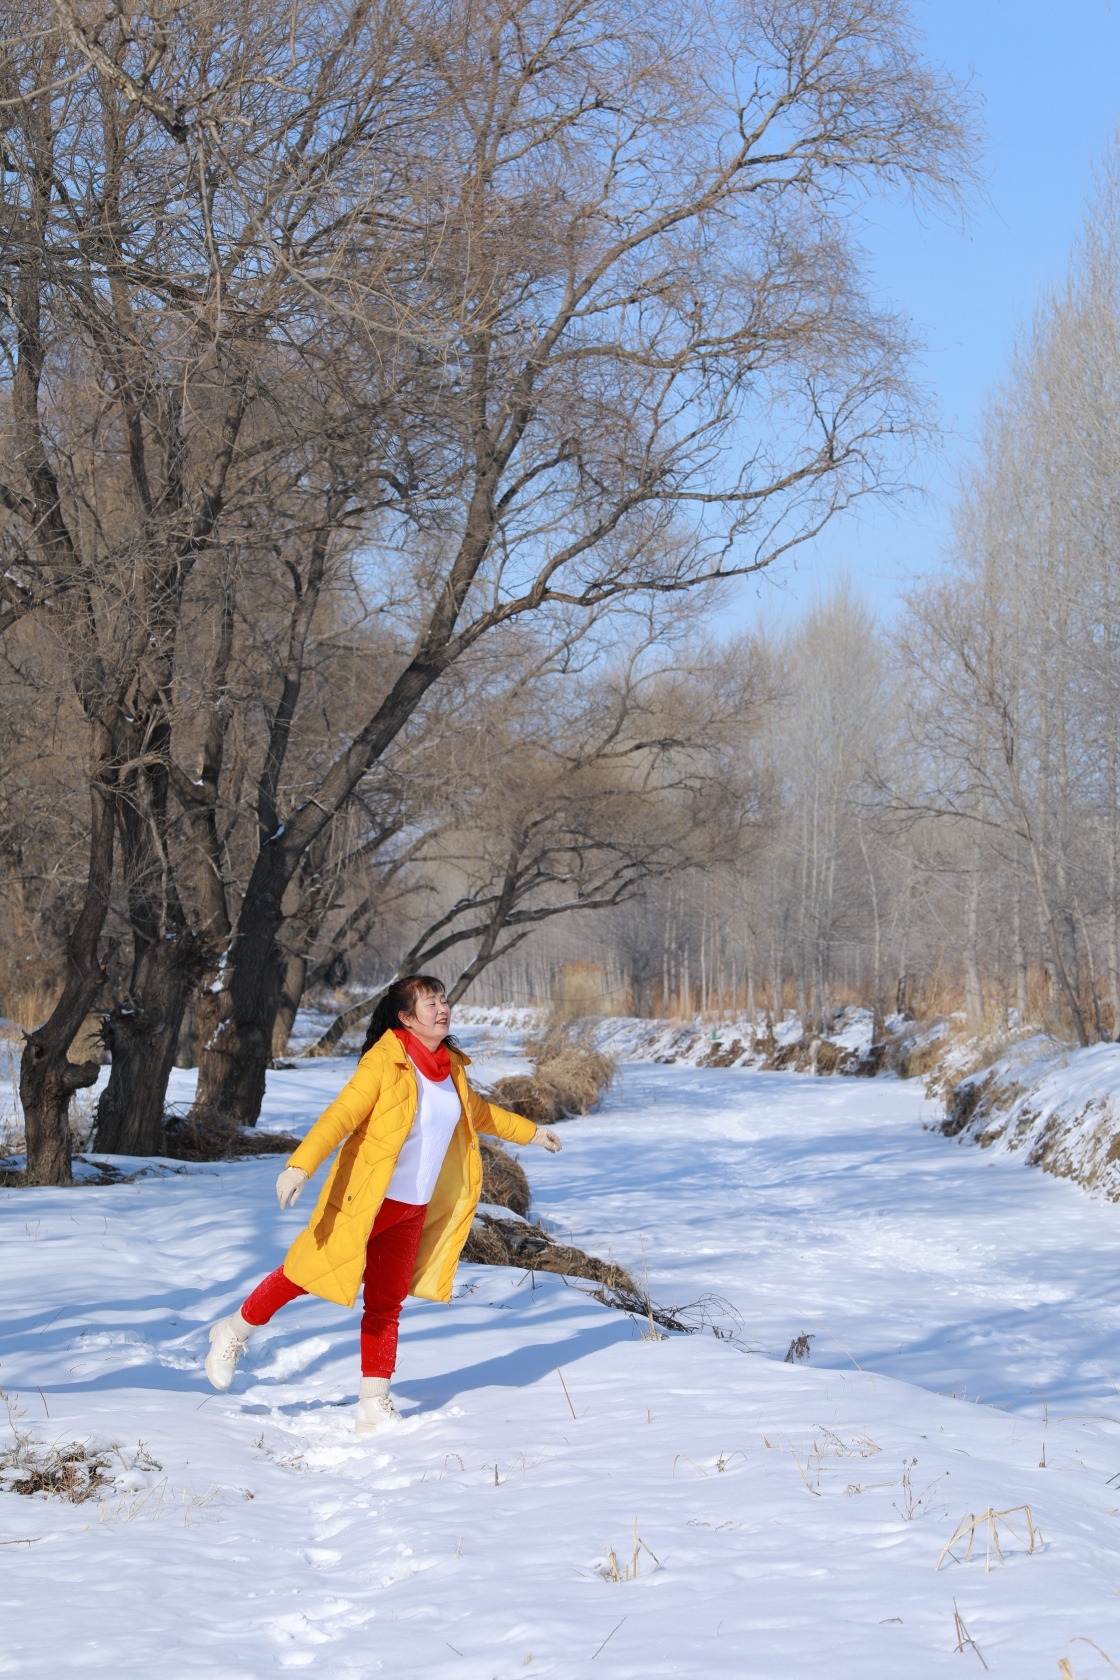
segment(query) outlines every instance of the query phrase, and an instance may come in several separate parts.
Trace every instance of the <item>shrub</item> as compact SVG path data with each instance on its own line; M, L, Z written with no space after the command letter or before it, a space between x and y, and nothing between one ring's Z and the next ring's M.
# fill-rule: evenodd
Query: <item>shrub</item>
M591 1028L575 1030L555 1025L543 1041L526 1046L534 1061L533 1074L512 1076L498 1081L490 1094L498 1104L540 1124L550 1124L568 1115L585 1114L597 1107L603 1095L611 1088L615 1072L614 1060L595 1047Z
M242 1128L235 1118L212 1111L205 1115L180 1114L169 1111L165 1116L164 1155L170 1158L194 1162L232 1159L241 1156L266 1155L290 1155L302 1141L293 1135Z

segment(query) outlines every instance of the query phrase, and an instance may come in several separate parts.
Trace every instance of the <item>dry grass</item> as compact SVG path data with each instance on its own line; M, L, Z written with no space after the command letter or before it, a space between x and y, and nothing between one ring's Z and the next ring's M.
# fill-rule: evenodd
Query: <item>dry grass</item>
M83 1444L71 1443L45 1449L28 1449L20 1459L12 1449L0 1459L0 1483L6 1491L24 1495L41 1494L58 1497L74 1505L99 1496L113 1481L109 1474L110 1460L103 1452L92 1452Z
M594 1110L612 1085L616 1069L615 1061L594 1046L591 1027L573 1028L554 1023L543 1040L526 1046L527 1053L534 1058L534 1069L532 1075L516 1075L498 1081L489 1094L496 1103L539 1124L550 1124L568 1115L582 1115Z
M532 1271L544 1271L590 1280L611 1290L625 1292L645 1303L637 1284L626 1268L590 1255L575 1247L558 1243L541 1226L497 1219L484 1214L472 1228L462 1253L462 1260L491 1265L517 1266Z
M165 1134L163 1154L169 1158L194 1162L224 1160L257 1155L290 1155L302 1141L293 1135L242 1128L234 1118L216 1113L198 1117L169 1111L165 1116Z
M787 1069L825 1076L845 1071L856 1059L854 1051L836 1045L818 1035L806 1035L795 1042L775 1048L763 1065L766 1070L780 1070Z
M84 1504L113 1486L111 1449L90 1449L88 1443L72 1442L45 1445L34 1442L32 1431L21 1427L22 1412L12 1397L0 1391L0 1397L6 1405L13 1443L0 1454L0 1490L27 1496L40 1495L59 1498L71 1504Z
M61 994L61 982L46 985L21 978L7 985L4 994L4 1013L8 1020L29 1031L42 1024L50 1015Z
M985 1571L989 1570L991 1553L993 1549L997 1560L1002 1564L1003 1560L997 1524L1002 1521L1006 1530L1016 1539L1020 1539L1007 1520L1010 1516L1024 1513L1028 1537L1020 1542L1027 1546L1027 1555L1032 1555L1037 1543L1040 1549L1044 1543L1041 1531L1035 1525L1029 1504L997 1511L990 1507L978 1516L971 1513L963 1519L939 1555L935 1568L936 1573L953 1546L968 1534L968 1547L964 1561L970 1561L977 1528L987 1524L988 1531L986 1544Z
M661 1329L693 1334L708 1328L724 1339L734 1339L725 1326L728 1315L724 1304L710 1297L688 1309L664 1308L651 1301L648 1289L641 1287L627 1268L610 1260L605 1261L571 1245L559 1243L542 1226L481 1215L473 1225L461 1255L463 1261L485 1265L515 1267L528 1272L546 1272L593 1283L592 1297L602 1304L634 1315L648 1323L647 1339L657 1339Z
M634 1521L631 1558L626 1562L621 1564L614 1548L608 1545L605 1561L597 1566L597 1571L604 1580L619 1584L637 1579L639 1574L640 1554L644 1551L653 1562L654 1572L661 1567L660 1562L638 1533L638 1520L636 1516Z
M495 1205L507 1207L524 1218L528 1217L531 1199L531 1194L527 1178L519 1162L498 1144L490 1139L479 1138L482 1166L482 1201Z

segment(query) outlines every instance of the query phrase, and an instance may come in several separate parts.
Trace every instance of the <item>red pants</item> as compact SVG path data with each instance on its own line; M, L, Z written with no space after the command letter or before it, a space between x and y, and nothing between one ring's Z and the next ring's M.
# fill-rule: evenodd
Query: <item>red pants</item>
M363 1290L364 1310L361 1325L361 1375L391 1378L395 1367L400 1314L412 1274L427 1208L386 1199L382 1204L368 1240ZM241 1305L242 1318L256 1327L268 1322L279 1308L308 1291L288 1279L280 1267L263 1280Z

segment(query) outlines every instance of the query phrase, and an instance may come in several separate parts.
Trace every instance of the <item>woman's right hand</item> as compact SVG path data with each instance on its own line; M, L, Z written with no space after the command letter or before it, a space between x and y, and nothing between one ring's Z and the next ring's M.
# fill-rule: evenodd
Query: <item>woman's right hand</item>
M296 1202L310 1176L301 1168L288 1166L280 1174L276 1182L276 1189L280 1207L284 1209Z

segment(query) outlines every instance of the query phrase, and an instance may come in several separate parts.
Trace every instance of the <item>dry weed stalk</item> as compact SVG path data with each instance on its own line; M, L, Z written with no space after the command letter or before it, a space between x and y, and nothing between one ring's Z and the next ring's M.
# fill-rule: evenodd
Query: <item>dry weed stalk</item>
M904 1461L901 1485L903 1492L901 1505L896 1501L892 1503L906 1521L913 1521L924 1505L928 1505L931 1496L940 1486L940 1477L927 1485L920 1494L915 1494L912 1484L912 1471L917 1465L917 1459L913 1458L908 1463Z
M1120 1668L1103 1649L1092 1640L1084 1636L1075 1636L1069 1643L1088 1643L1108 1664L1115 1672L1120 1673ZM1060 1659L1059 1666L1061 1673L1070 1680L1074 1680L1072 1666L1068 1659Z
M987 1573L990 1565L990 1551L993 1546L998 1561L1002 1564L1004 1560L1000 1545L997 1524L1002 1521L1015 1540L1020 1538L1007 1520L1010 1516L1022 1511L1025 1515L1028 1533L1027 1555L1033 1555L1037 1539L1040 1550L1044 1543L1042 1532L1034 1522L1029 1504L996 1511L991 1506L978 1517L971 1513L962 1519L954 1533L939 1555L934 1572L939 1570L942 1563L954 1544L966 1534L970 1537L965 1562L970 1560L977 1527L987 1522L988 1528L988 1541L986 1548L985 1569Z
M977 1644L968 1631L958 1610L954 1598L954 1619L958 1652L963 1653L965 1643L973 1648L983 1667L987 1671L988 1667Z
M807 1490L816 1497L820 1497L819 1486L826 1458L858 1457L865 1460L879 1454L882 1449L865 1433L860 1433L847 1442L831 1428L816 1423L810 1448L796 1448L784 1433L776 1431L776 1438L781 1440L792 1456ZM850 1483L845 1490L848 1495L880 1487L884 1488L898 1486L896 1481L864 1485ZM773 1450L775 1444L763 1432L762 1439L767 1449ZM799 1456L799 1451L805 1451L805 1461L803 1465ZM716 1468L724 1468L721 1462Z
M655 1570L661 1566L660 1561L638 1534L638 1520L635 1515L633 1529L632 1554L630 1562L620 1567L617 1555L613 1547L607 1547L607 1562L599 1572L603 1580L612 1580L619 1584L637 1579L639 1572L639 1553L644 1550L653 1561Z
M576 1412L566 1385L562 1372L558 1366L557 1372L561 1382L563 1390L574 1420L578 1421Z

